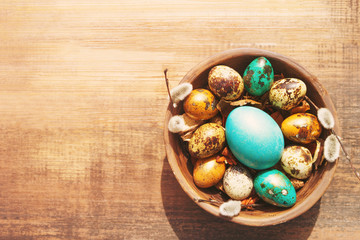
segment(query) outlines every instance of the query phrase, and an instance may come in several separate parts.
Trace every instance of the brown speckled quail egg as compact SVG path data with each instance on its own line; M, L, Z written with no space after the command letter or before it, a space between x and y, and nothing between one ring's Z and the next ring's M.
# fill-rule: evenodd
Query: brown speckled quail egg
M223 179L223 186L226 193L229 197L235 200L242 200L246 198L250 195L253 188L253 181L252 177L250 173L245 167L238 165L233 165L228 168L225 172Z
M307 148L300 146L295 145L293 146L289 146L284 149L281 160L281 165L285 172L292 176L293 177L299 179L307 179L310 175L312 171L312 167L313 161L311 153Z
M211 156L215 154L225 147L225 131L223 127L218 124L214 123L205 123L195 130L189 142L188 150L191 156L198 158L205 158Z
M289 110L297 106L304 98L306 94L307 88L303 81L295 78L285 78L275 82L272 86L269 93L269 99L272 105L277 108L285 110Z
M210 70L208 77L208 83L210 88L212 92L220 98L227 100L234 100L240 97L244 89L244 83L242 78L239 73L232 68L224 65L217 65Z

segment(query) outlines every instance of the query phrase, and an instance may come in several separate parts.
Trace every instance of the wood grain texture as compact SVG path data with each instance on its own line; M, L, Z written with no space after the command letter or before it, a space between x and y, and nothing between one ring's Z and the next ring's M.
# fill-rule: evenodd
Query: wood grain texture
M184 193L175 179L166 158L163 137L163 124L168 101L162 70L168 68L171 88L176 86L183 76L197 63L218 52L236 47L254 47L277 52L294 59L315 75L328 91L337 109L344 142L356 165L360 169L359 126L360 108L360 29L359 0L300 1L263 0L249 1L167 1L77 0L61 1L39 0L2 0L0 7L0 239L236 239L311 239L358 239L360 235L360 187L344 157L340 161L333 180L326 193L316 205L298 218L277 226L260 228L245 227L216 218L201 209Z

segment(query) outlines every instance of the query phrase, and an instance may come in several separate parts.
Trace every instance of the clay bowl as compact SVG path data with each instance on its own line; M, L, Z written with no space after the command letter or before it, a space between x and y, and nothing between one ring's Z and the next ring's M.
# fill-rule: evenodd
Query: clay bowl
M258 49L241 48L222 52L211 57L200 63L187 73L180 83L187 82L193 84L194 89L206 86L208 73L213 66L220 64L227 65L237 70L242 77L246 67L251 61L257 57L262 56L266 57L272 64L275 74L283 73L285 77L294 77L303 80L307 86L307 96L319 107L327 107L333 114L335 118L335 130L340 134L335 108L327 92L315 77L293 60L279 54ZM302 214L308 210L322 197L330 183L334 174L338 160L334 163L328 163L324 164L316 171L314 171L310 178L306 182L304 187L297 192L297 202L292 208L282 208L271 206L269 204L251 211L241 211L239 215L233 218L227 218L220 216L218 207L204 202L195 202L206 211L214 215L239 224L253 226L261 226L274 225L288 221ZM166 111L164 133L167 156L168 161L177 180L187 195L192 199L209 199L210 196L219 197L219 192L216 188L202 189L197 187L193 182L192 173L193 168L190 160L184 149L184 145L180 137L176 134L169 132L167 126L170 118L175 115L183 113L182 107L173 108L170 103ZM324 129L321 136L324 140L328 134L329 136L329 131ZM316 110L312 108L310 112L316 115Z

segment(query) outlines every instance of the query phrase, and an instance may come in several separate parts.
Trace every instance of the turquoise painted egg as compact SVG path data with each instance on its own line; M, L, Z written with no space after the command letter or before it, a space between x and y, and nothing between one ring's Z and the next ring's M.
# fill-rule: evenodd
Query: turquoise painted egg
M259 172L255 178L254 183L254 188L258 196L266 202L276 206L283 207L290 207L294 205L296 201L296 193L295 189L289 179L280 171L275 169L270 169L272 170L267 170Z
M257 96L262 96L265 92L269 91L274 81L274 72L271 63L264 57L258 57L249 64L245 70L243 77L245 89L252 95Z
M225 126L226 130L226 140L231 151L238 161L247 166L254 169L261 170L269 168L275 165L280 160L284 147L284 138L281 129L272 117L265 112L257 108L249 106L241 106L243 107L238 107L232 110L228 116Z

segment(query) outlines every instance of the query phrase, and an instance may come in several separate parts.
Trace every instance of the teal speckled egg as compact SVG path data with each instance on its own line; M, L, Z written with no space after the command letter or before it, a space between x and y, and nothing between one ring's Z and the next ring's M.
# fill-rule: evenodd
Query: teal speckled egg
M226 140L231 151L237 159L243 164L254 169L261 170L269 168L275 165L280 160L284 147L284 139L283 134L279 126L271 116L265 112L257 108L249 106L241 106L243 107L238 107L231 111L227 118L225 126L226 130Z
M290 207L294 205L296 201L296 193L295 189L289 179L281 172L275 169L272 169L259 172L255 178L254 183L254 188L258 196L266 202L276 206L283 207Z
M274 80L274 72L271 63L264 57L258 57L249 64L245 70L243 77L245 87L248 92L252 95L257 96L262 96L265 92L269 91Z

